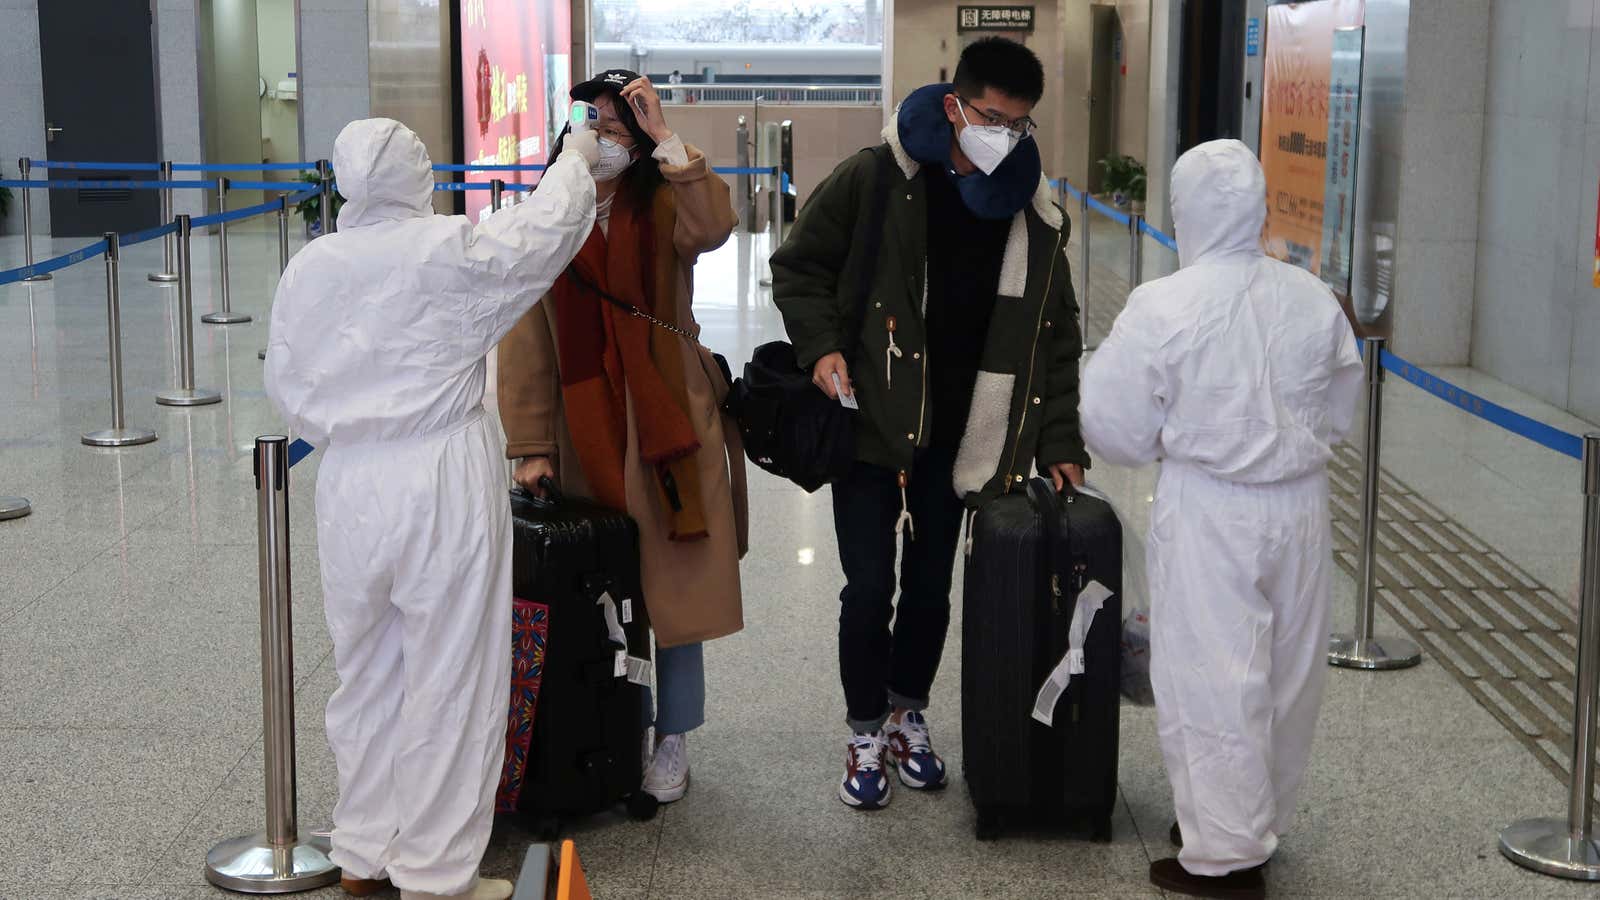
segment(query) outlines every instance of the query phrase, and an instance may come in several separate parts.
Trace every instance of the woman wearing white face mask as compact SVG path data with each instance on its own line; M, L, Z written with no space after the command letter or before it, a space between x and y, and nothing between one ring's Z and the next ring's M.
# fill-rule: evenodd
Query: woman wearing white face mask
M732 466L719 409L728 384L707 350L680 332L699 334L691 312L693 266L699 255L723 245L737 223L727 184L712 172L704 154L675 135L667 125L654 85L631 71L613 69L571 89L571 97L597 107L600 161L594 168L598 218L585 246L542 302L499 345L498 397L516 482L541 495L540 479L550 476L567 496L585 497L627 512L639 523L644 600L656 640L657 709L645 704L646 725L655 727L655 746L646 747L644 789L665 803L683 797L689 776L685 734L704 723L703 643L743 628L738 564L747 542L741 458ZM631 315L612 300L639 308L673 328L669 329Z

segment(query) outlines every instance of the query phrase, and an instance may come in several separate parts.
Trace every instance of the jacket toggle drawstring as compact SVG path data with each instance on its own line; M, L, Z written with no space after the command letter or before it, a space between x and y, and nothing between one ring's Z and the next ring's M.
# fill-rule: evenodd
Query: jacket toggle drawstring
M909 474L903 470L898 473L898 484L902 499L902 508L894 529L896 536L909 532L910 538L915 541L914 519L909 509L908 494L907 490L909 482Z
M896 358L903 358L903 351L897 346L895 335L897 325L896 318L891 315L887 317L886 323L888 334L888 346L886 352L886 370L887 388L892 390L892 379L893 363Z

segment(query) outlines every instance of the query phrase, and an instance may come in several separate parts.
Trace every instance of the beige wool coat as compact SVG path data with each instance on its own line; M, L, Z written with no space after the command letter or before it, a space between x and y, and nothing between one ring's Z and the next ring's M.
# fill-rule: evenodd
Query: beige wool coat
M630 397L625 472L627 511L639 525L642 581L646 608L659 646L670 647L705 641L735 633L743 628L739 563L748 546L748 505L738 431L720 410L729 386L709 351L697 342L654 327L652 339L676 341L682 351L691 419L702 448L696 454L709 537L695 542L671 542L669 511L649 469L639 459L635 412ZM499 346L497 381L499 406L510 458L549 457L564 495L591 496L568 431L560 382L554 305L548 295L515 326ZM703 152L689 145L687 166L659 165L670 189L675 192L676 222L672 248L658 248L658 264L676 267L676 322L691 334L700 334L692 312L693 268L698 257L723 245L737 223L727 183L713 173Z

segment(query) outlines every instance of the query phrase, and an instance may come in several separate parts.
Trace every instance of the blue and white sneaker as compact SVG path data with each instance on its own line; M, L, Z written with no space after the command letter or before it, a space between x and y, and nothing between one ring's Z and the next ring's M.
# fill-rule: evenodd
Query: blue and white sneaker
M870 734L855 733L851 738L847 747L846 770L840 785L839 797L847 805L858 810L876 810L886 807L890 799L891 786L883 767L883 754L885 747L884 734L880 731Z
M944 761L932 750L930 733L925 716L921 712L909 711L898 723L891 719L884 728L888 752L888 762L898 770L900 780L906 787L918 790L939 790L947 785L947 776Z

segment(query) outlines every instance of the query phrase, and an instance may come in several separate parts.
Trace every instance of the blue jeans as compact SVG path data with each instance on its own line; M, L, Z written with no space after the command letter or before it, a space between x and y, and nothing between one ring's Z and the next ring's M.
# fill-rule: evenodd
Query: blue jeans
M652 703L652 692L647 687L641 709L645 728L655 726L658 736L687 733L703 725L705 720L705 689L703 644L696 643L670 648L657 648L654 659L659 706Z

